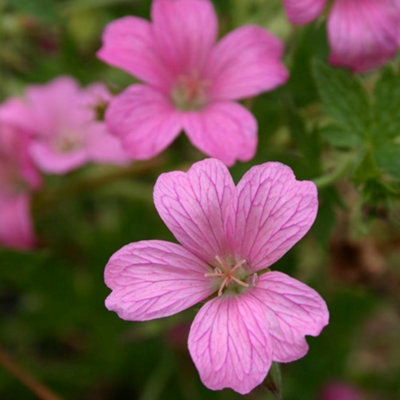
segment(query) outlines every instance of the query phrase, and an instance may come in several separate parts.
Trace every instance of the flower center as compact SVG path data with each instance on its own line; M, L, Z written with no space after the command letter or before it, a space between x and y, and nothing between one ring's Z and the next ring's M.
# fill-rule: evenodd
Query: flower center
M254 285L257 275L255 274L251 275L245 267L247 261L243 259L241 260L234 260L229 257L223 260L220 256L216 256L217 267L215 265L213 272L207 273L204 276L214 279L218 285L218 296L222 296L225 290L229 290L230 293L241 293L245 289ZM249 277L250 277L251 283L247 282Z
M191 74L178 77L177 81L173 88L171 95L171 99L176 108L183 111L192 111L202 109L207 103L207 87L209 86L209 82L203 79L202 80L196 72Z
M82 140L77 135L73 135L63 134L57 137L56 137L53 144L53 148L57 151L61 153L67 153L72 152L78 150L82 147Z

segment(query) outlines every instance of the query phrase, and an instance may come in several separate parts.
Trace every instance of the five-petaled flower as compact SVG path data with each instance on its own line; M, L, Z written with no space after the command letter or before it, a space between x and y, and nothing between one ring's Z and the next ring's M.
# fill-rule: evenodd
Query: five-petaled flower
M104 32L102 48L98 51L98 57L109 64L123 69L141 80L145 84L134 84L113 100L106 113L106 121L111 132L121 139L125 150L135 159L145 159L153 157L163 150L184 130L193 144L204 153L221 160L228 165L232 165L238 159L246 162L254 156L257 143L257 122L248 110L235 101L254 96L283 84L288 79L288 73L281 61L283 46L279 40L261 27L249 25L236 29L216 44L218 26L216 14L209 0L154 0L152 7L152 23L137 17L125 17L111 23Z
M318 205L316 186L310 181L297 181L291 169L283 164L272 162L250 168L236 187L224 163L214 159L208 159L194 164L187 173L181 172L164 173L159 177L154 190L154 201L161 218L182 245L157 240L143 241L126 245L112 256L105 269L105 282L112 290L106 301L107 309L116 311L123 320L144 321L171 315L190 307L199 302L208 299L198 313L191 327L188 344L190 353L204 384L211 389L217 390L229 387L242 394L248 393L265 379L272 361L289 362L303 357L308 351L305 335L317 336L328 322L329 316L325 302L313 289L281 272L270 271L270 266L283 256L309 230L316 216Z
M328 33L331 49L330 62L335 65L346 67L356 72L362 72L380 66L395 55L400 44L400 32L399 28L400 18L400 0L334 0L328 19ZM318 17L324 9L328 0L283 0L290 21L295 24L306 24Z
M129 160L119 141L107 131L105 123L96 120L96 107L104 106L111 100L111 96L104 85L96 83L82 89L73 78L62 76L44 85L33 85L27 88L23 101L25 105L24 118L20 118L22 124L33 133L34 139L30 146L30 152L38 168L47 173L63 174L79 167L91 161L102 163L121 164L126 164Z
M23 104L17 99L11 99L0 106L0 244L19 249L29 249L33 247L35 242L30 212L30 192L40 187L41 179L29 155L29 145L32 139L29 131L20 126L19 121L24 115Z

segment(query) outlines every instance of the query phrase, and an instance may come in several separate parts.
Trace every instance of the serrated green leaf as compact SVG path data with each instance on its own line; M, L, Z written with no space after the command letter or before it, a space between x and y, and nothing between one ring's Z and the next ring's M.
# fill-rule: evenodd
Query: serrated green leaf
M393 179L400 179L400 144L386 144L386 145L379 147L374 150L374 157L379 168L380 168L390 175Z
M375 125L373 132L374 141L379 143L384 141L388 138L394 138L400 135L400 78L398 74L394 72L393 68L389 66L385 68L375 86L374 95L374 111Z
M334 120L335 124L341 126L346 132L352 132L362 138L367 137L371 124L371 109L368 95L361 82L357 77L344 70L330 67L320 61L316 60L313 66L313 73L325 112Z
M350 132L345 130L339 126L338 126L332 124L319 129L319 132L322 138L326 141L331 145L335 147L346 149L356 148L362 146L362 141L359 136L357 136L354 132Z

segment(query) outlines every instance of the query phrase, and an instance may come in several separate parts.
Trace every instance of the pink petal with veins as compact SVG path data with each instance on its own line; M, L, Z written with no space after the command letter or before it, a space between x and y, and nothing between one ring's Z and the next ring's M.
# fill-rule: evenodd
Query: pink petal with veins
M183 246L205 261L211 263L215 263L215 256L229 253L227 245L225 223L228 214L232 211L230 207L235 197L235 189L233 181L226 166L220 161L213 159L207 159L194 164L187 173L177 171L161 174L157 181L154 190L154 203L159 214L170 230Z
M297 181L291 169L283 164L275 162L269 162L252 168L245 174L237 186L238 197L234 221L229 223L230 243L235 254L239 255L247 260L253 271L257 271L267 268L279 259L297 242L308 232L316 217L318 206L317 189L312 181Z
M235 100L255 96L263 92L271 90L285 83L289 77L289 73L281 61L284 50L283 43L276 37L261 27L249 25L235 30L220 40L212 51L206 67L205 76L210 82L209 95L214 101Z
M160 88L164 88L169 81L168 73L162 64L156 46L154 33L152 25L146 20L132 16L128 16L111 22L104 31L102 40L103 44L97 55L99 59L113 66L118 67L128 72L134 76L145 82Z
M167 147L179 134L182 128L179 113L176 112L166 97L156 89L143 85L132 85L110 103L106 113L106 124L111 133L119 137L122 141L122 145L125 151L134 159L147 159L155 156Z
M306 24L312 21L318 17L323 11L327 2L326 0L283 0L284 5L290 21L294 24Z
M152 240L133 243L122 248L111 257L105 269L105 282L113 290L106 300L106 307L110 310L117 312L121 319L135 321L144 321L171 315L190 307L209 296L213 292L209 280L204 275L208 268L206 264L181 246L173 243Z
M328 32L331 49L330 61L332 64L349 68L355 72L363 72L372 68L379 67L396 54L399 45L400 33L399 25L400 21L400 8L394 4L393 0L335 0L328 21Z
M197 112L187 113L184 116L183 126L191 142L199 149L208 155L223 161L226 165L230 166L234 164L236 160L247 161L254 157L258 140L257 135L257 122L253 115L244 107L234 102L219 102L211 104L203 110Z
M165 66L176 76L180 74L196 71L201 74L210 51L215 42L217 37L218 23L216 14L212 4L209 0L154 0L152 7L152 16L154 33L159 54Z
M280 272L266 272L259 277L255 288L251 289L250 295L258 299L266 310L269 324L269 333L271 340L273 352L272 357L273 361L278 362L290 362L303 357L308 351L308 345L305 339L305 335L318 336L329 321L329 313L325 302L317 292L303 283Z
M268 323L265 312L260 302L249 295L249 293L238 297L227 296L211 300L204 305L197 314L191 327L188 342L190 354L200 374L202 382L209 388L213 390L220 390L226 388L230 388L242 394L246 394L263 382L267 375L272 362L272 349L268 331Z

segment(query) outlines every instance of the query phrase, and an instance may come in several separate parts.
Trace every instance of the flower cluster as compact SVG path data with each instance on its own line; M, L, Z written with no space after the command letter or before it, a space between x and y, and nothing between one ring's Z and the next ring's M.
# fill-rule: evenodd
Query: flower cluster
M251 168L235 186L227 166L253 159L257 148L258 128L256 119L240 101L274 89L286 83L290 75L283 62L284 46L280 40L262 27L249 25L238 28L218 41L218 18L210 0L153 0L150 21L132 15L110 23L105 30L98 57L106 63L124 70L140 80L115 97L99 82L82 89L71 77L60 77L45 85L30 86L21 99L13 98L0 105L0 244L26 250L35 244L30 212L31 194L42 186L40 173L64 174L90 162L121 164L153 157L167 148L183 130L193 145L211 158L195 163L187 172L176 171L162 174L154 187L154 204L160 216L180 244L156 240L143 241L126 245L111 257L105 269L105 282L111 290L105 305L125 320L142 321L169 316L204 301L191 326L188 342L189 351L204 384L212 390L230 388L242 394L248 393L266 378L272 362L291 362L304 356L308 350L305 335L317 336L328 323L329 315L325 302L313 289L281 272L271 271L271 267L309 231L317 215L318 203L316 186L310 181L298 181L290 168L277 162L269 162ZM359 73L381 65L396 54L399 42L400 3L396 0L334 0L327 20L332 63ZM290 21L296 24L306 24L317 18L325 8L327 0L283 0ZM105 110L105 121L97 117L99 109Z
M10 247L26 249L32 248L35 243L30 214L30 198L32 191L38 189L41 181L39 171L54 174L64 174L90 161L105 163L122 164L129 163L129 159L116 138L109 134L105 124L96 120L96 108L107 105L112 98L103 84L94 84L82 90L74 79L67 77L60 77L45 85L34 85L29 87L22 99L13 98L0 106L0 243Z

